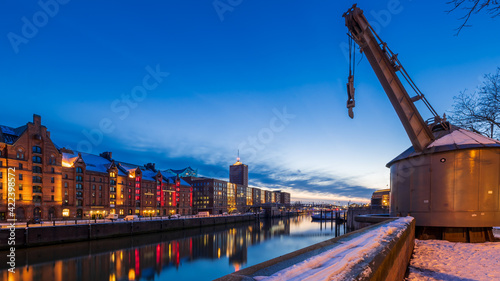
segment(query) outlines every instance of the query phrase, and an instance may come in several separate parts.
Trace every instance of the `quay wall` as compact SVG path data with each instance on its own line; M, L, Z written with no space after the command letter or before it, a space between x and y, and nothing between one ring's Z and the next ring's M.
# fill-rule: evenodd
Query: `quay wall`
M0 241L9 241L9 238L15 234L15 247L18 248L82 241L149 233L197 228L207 226L229 224L256 220L258 217L254 215L240 215L238 216L231 216L209 217L154 220L110 222L72 225L67 225L24 227L17 227L13 233L9 228L0 228ZM7 243L0 243L0 250L7 250L12 246Z

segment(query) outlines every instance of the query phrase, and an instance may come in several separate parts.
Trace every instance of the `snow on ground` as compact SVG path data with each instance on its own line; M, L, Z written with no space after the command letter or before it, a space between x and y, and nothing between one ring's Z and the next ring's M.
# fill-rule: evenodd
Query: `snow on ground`
M409 266L410 272L409 276L406 280L410 281L417 280L458 280L462 281L479 280L500 280L500 242L472 243L456 243L439 240L416 240L414 252Z
M270 276L260 276L254 277L255 280L266 281L297 280L295 281L306 280L312 281L319 280L343 280L343 273L356 264L364 260L364 257L374 253L382 242L386 241L389 236L395 234L399 237L414 218L410 217L403 217L367 232L357 237L343 242L338 246L306 260L277 272ZM365 275L371 272L365 271Z
M500 239L500 227L493 227L493 235L496 237L494 238Z

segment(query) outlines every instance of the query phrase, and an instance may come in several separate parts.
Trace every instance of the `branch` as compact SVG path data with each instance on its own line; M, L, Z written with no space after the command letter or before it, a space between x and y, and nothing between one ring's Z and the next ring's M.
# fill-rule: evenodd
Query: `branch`
M465 16L459 19L464 19L465 17L465 20L462 25L458 28L457 33L454 35L458 36L461 30L465 27L467 22L479 3L480 0L475 0L474 5L469 11L466 16ZM465 0L464 0L458 5L462 4ZM488 1L489 3L489 0Z
M467 24L472 14L477 14L483 10L486 10L488 14L490 14L492 18L500 15L500 1L496 0L450 0L446 4L454 6L450 10L446 11L448 14L455 11L459 8L469 11L464 15L458 19L463 20L463 23L457 28L457 32L454 36L458 36L461 31L464 27L468 27L472 26ZM464 3L471 3L472 7L468 5Z

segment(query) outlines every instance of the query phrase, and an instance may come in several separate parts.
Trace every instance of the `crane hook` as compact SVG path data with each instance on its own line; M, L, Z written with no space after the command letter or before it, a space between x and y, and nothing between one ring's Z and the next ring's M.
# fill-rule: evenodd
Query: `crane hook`
M355 105L354 94L355 90L354 85L354 77L353 75L349 75L348 79L347 88L348 99L347 102L348 114L351 119L353 119L354 115L353 112L353 108Z

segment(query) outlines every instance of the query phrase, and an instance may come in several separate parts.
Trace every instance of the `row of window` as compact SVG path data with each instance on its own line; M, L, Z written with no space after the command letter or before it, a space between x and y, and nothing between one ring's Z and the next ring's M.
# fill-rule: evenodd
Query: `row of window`
M38 195L34 195L36 196L32 196L32 202L35 203L41 203L42 201L42 197ZM18 200L23 200L23 197L21 193L20 195L19 193L17 201ZM51 195L51 197L50 201L54 201L54 195Z

